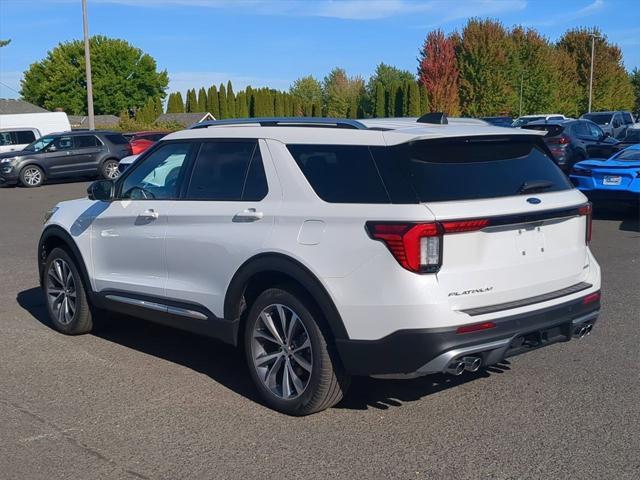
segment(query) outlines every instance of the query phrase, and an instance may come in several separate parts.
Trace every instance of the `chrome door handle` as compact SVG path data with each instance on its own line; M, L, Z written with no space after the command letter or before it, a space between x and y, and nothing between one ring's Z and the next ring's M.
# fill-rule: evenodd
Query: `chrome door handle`
M160 214L152 209L148 209L140 214L139 216L142 218L151 219L158 219Z
M245 223L254 222L259 220L263 218L263 212L259 212L254 208L249 208L234 215L233 222L241 223Z

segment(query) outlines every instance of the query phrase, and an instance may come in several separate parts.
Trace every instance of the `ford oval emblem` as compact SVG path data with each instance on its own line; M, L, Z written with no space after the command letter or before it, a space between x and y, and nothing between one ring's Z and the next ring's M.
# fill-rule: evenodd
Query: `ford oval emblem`
M542 201L538 198L534 197L529 197L531 198L527 198L526 201L531 204L540 204L541 202Z

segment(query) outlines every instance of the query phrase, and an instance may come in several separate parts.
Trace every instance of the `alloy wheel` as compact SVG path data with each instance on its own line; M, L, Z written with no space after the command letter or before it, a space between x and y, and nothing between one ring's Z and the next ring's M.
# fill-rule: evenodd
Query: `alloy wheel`
M67 325L72 321L76 312L76 284L73 273L67 262L59 258L55 258L51 263L47 273L46 292L50 309L54 317L60 324Z
M105 165L105 176L109 179L114 179L118 177L120 173L119 170L119 166L117 162L107 162Z
M303 394L309 384L313 367L311 342L307 330L299 316L290 308L281 304L272 304L262 310L254 326L252 334L252 358L258 377L266 388L279 399L292 400Z
M25 171L23 177L25 181L28 185L33 186L40 184L42 180L42 175L39 169L35 168L30 168L28 167Z

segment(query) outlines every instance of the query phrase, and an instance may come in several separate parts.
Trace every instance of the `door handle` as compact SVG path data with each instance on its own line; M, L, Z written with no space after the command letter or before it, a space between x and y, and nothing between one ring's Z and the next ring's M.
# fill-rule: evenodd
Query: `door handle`
M240 223L245 223L254 222L259 220L263 218L263 212L259 212L254 208L248 208L234 215L233 222Z
M141 218L150 219L158 219L160 214L152 209L148 209L143 212L139 215Z

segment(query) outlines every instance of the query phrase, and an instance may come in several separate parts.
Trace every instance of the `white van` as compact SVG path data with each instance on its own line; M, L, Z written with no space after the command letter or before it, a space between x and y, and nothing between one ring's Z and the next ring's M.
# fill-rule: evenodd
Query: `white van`
M42 136L52 133L70 131L71 127L66 113L62 112L44 112L42 113L12 114L6 114L0 115L0 153L22 150L26 146Z

